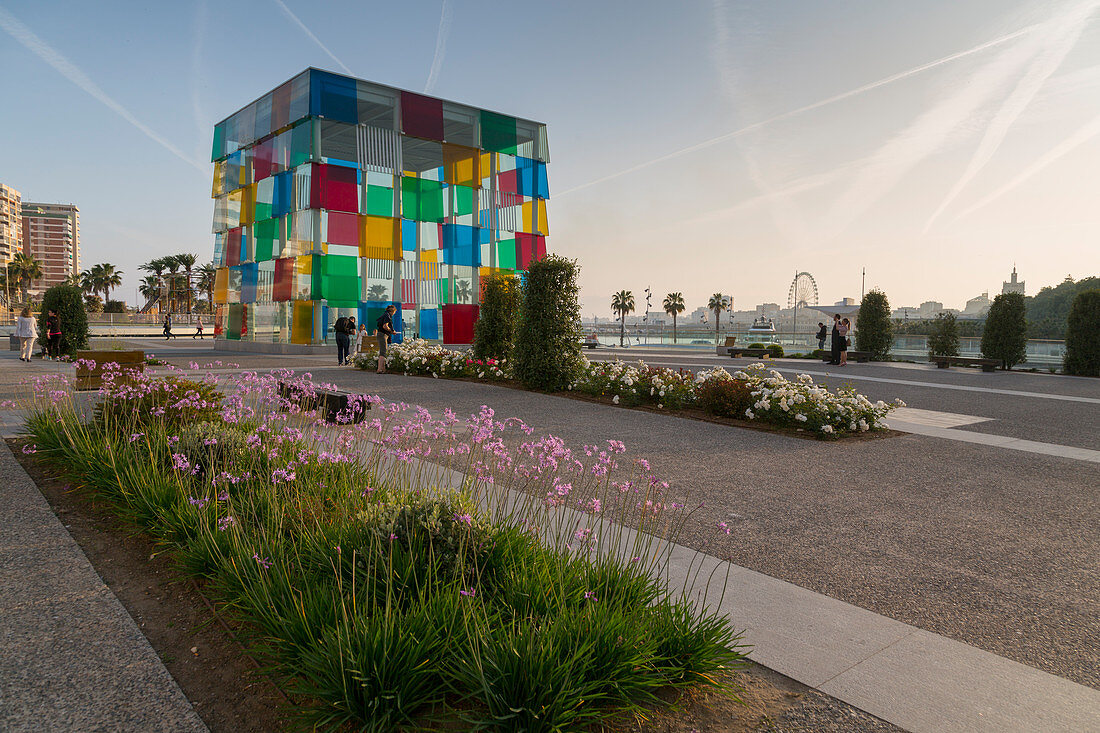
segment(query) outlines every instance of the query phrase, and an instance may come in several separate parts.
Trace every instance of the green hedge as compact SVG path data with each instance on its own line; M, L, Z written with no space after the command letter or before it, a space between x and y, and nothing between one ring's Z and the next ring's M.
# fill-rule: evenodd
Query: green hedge
M43 296L41 311L38 324L39 342L44 345L47 341L46 319L50 310L56 311L60 320L62 334L59 351L72 357L77 350L88 348L88 327L82 289L74 286L59 285L48 289Z
M505 275L495 275L488 280L484 287L478 319L475 326L472 350L476 358L501 360L510 358L513 350L518 324L518 317L523 295L518 277Z
M1063 365L1066 374L1085 376L1100 376L1100 288L1077 293L1067 320L1066 341L1066 352Z
M528 388L550 391L564 390L579 377L582 367L580 317L577 279L579 268L575 261L552 255L530 265L523 288L523 303L513 356L514 375Z

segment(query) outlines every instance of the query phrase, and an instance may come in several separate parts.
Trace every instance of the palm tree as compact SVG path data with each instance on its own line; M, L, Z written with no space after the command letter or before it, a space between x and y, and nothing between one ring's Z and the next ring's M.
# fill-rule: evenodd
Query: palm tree
M167 305L169 314L173 309L178 310L174 303L175 291L174 285L177 285L177 275L178 271L181 266L175 256L167 256L162 259L164 267L168 274L166 279L168 287L168 292Z
M389 290L385 285L377 284L372 286L368 290L368 300L383 301L387 299Z
M672 317L673 321L673 329L674 345L677 340L677 320L678 314L683 312L686 308L682 294L679 292L674 292L666 295L663 304L664 311Z
M162 277L167 265L167 258L161 257L149 261L139 266L139 270L152 273L152 275L143 279L144 285L138 289L148 300L147 305L156 299L160 297L160 289L162 286ZM153 295L147 295L144 288L149 287L151 278L156 289Z
M716 345L719 337L719 330L720 316L721 312L727 309L727 302L724 295L720 293L715 293L710 298L708 304L708 310L713 311L715 315Z
M197 259L196 255L189 253L181 253L172 257L177 264L184 269L186 280L187 312L191 312L192 289L191 282L192 269Z
M455 285L456 300L465 303L471 294L470 286L470 282L466 280L456 280Z
M110 289L121 287L122 281L121 276L124 271L118 270L113 264L105 263L104 264L95 266L101 268L101 277L100 281L101 287L104 293L104 303L110 302Z
M83 288L83 277L81 273L75 273L71 272L61 281L61 285Z
M620 326L620 346L624 346L625 328L625 315L635 310L635 302L631 291L626 290L622 290L613 295L611 306L613 311L619 314Z
M217 270L212 263L207 263L202 265L197 269L198 277L196 284L197 288L205 292L207 296L207 306L209 314L213 315L215 311L213 299L213 294L216 282L216 276Z
M18 280L23 303L28 301L28 292L33 280L41 278L43 274L39 261L25 253L21 252L16 254L7 266L8 276L14 280Z
M141 282L139 286L139 291L142 296L146 298L146 306L148 306L153 302L159 298L161 291L161 281L159 277L155 275L147 275Z

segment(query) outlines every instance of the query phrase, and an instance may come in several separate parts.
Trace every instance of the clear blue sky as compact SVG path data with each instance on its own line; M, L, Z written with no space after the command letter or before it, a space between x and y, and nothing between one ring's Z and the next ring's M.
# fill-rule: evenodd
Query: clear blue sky
M185 249L206 260L212 252L209 148L213 123L310 65L547 122L550 136L550 250L581 260L584 314L609 315L610 293L620 289L684 292L691 310L716 291L734 294L738 310L766 301L784 303L790 279L798 269L815 274L824 303L859 294L861 267L898 307L936 299L953 308L984 290L997 291L1015 262L1031 294L1041 285L1100 272L1100 2L1013 0L690 2L610 2L496 3L459 0L307 3L300 0L72 3L0 0L0 66L4 71L0 140L0 179L33 200L74 202L81 208L82 266L109 261L126 271L123 296L133 302L140 262Z

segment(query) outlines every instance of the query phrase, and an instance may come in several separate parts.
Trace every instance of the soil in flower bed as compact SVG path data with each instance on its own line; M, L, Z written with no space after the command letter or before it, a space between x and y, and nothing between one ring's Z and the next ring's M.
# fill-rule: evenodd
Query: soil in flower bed
M56 471L20 451L26 441L9 439L7 444L107 585L128 611L211 731L274 731L288 728L287 707L292 703L270 678L260 673L233 632L235 624L231 618L215 617L199 587L173 568L170 553L159 554L148 536L111 514L110 507L85 494ZM701 690L681 696L670 690L666 699L675 703L672 709L655 711L648 721L627 721L608 729L616 733L688 733L692 731L736 732L774 729L776 723L822 695L765 667L754 666L725 678L740 690L739 702L720 692ZM450 720L439 727L443 730L462 730L462 725Z

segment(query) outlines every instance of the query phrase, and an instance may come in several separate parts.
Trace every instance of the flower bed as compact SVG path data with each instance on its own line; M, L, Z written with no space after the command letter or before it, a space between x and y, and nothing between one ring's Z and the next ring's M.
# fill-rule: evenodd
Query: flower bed
M450 350L418 338L404 343L389 345L386 360L387 370L408 375L427 376L438 378L472 378L494 380L508 379L512 376L507 361L473 359L466 352ZM376 352L356 355L354 365L361 369L377 370L378 356Z
M661 702L659 690L713 684L712 673L738 665L743 657L730 623L673 592L658 579L667 546L690 516L643 461L626 461L622 442L572 449L554 437L537 438L520 420L499 420L488 407L464 420L448 410L438 419L425 410L366 397L373 420L332 428L277 393L279 380L304 393L318 386L285 372L273 375L239 374L217 385L224 399L206 389L218 380L173 378L104 386L98 411L78 410L56 375L42 381L27 424L40 456L62 469L173 550L183 571L205 579L209 590L237 612L273 671L313 705L293 711L305 726L386 730L440 720L469 729L580 730ZM623 526L640 529L639 540L625 539Z
M717 416L754 422L830 438L887 429L886 416L896 407L905 406L901 400L872 402L851 387L843 387L831 392L825 387L815 384L809 375L801 374L791 381L759 362L731 374L721 367L695 373L688 371L654 367L641 362L591 362L585 359L582 373L569 387L570 391L610 400L612 404L627 407L645 405L672 411L697 408ZM506 362L472 360L465 352L449 350L421 340L393 347L387 365L390 370L408 375L505 381L512 378ZM366 355L357 358L356 365L363 369L377 368L377 358Z

